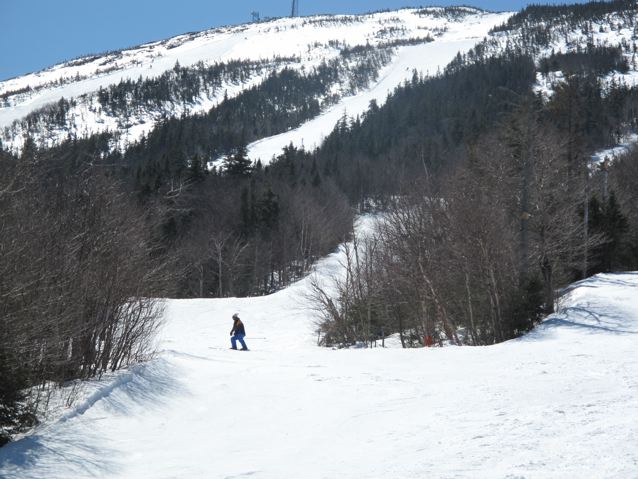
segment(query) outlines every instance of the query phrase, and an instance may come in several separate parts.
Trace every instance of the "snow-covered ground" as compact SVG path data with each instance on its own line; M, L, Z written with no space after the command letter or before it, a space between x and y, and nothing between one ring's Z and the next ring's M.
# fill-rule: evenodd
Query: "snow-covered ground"
M635 148L638 143L638 134L634 133L629 133L622 138L617 146L595 152L591 157L592 166L598 165L606 161L612 161L631 152Z
M625 85L630 88L638 85L638 65L633 47L636 37L633 22L627 20L628 16L616 13L607 14L604 21L594 21L589 24L590 31L584 32L578 29L569 30L557 28L553 29L553 40L544 48L540 49L535 55L537 61L550 57L551 53L562 54L586 51L587 45L599 47L609 47L620 48L624 57L627 61L628 71L624 73L617 71L613 71L600 77L601 84L604 89L608 89L613 85ZM556 86L566 81L565 72L559 71L551 71L546 74L537 72L537 81L533 88L536 93L540 93L546 100L552 97ZM508 42L520 40L521 32L513 32L509 35L499 34L492 37L497 40L490 48L494 53L502 50Z
M49 422L29 436L0 449L0 478L55 478L241 478L627 478L638 477L638 449L638 274L609 274L576 283L560 302L560 311L524 338L489 347L455 347L405 350L393 348L336 350L317 348L313 316L303 308L303 294L309 289L307 279L271 296L257 298L168 301L166 322L157 359L120 373L59 420ZM239 312L246 325L250 352L228 351L232 313ZM336 253L318 263L316 273L321 279L339 273L341 253Z

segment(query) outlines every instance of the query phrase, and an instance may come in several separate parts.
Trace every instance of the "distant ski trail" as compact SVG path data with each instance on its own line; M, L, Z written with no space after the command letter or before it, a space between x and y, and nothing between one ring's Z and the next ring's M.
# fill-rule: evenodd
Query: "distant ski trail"
M425 75L433 75L443 70L459 52L466 52L486 36L491 28L503 22L510 14L494 16L473 24L454 25L450 30L432 42L418 45L401 47L391 63L382 69L378 80L368 89L353 96L342 98L338 103L314 118L296 128L284 133L255 141L248 146L249 157L254 161L261 160L262 164L267 164L275 157L281 154L283 149L291 144L312 151L320 146L323 141L333 130L345 114L352 119L365 114L372 100L380 106L384 104L389 94L402 84L412 79L414 72Z

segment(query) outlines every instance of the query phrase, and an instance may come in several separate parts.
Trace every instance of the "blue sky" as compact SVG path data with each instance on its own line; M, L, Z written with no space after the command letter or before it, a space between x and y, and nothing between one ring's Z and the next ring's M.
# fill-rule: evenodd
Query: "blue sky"
M191 31L198 31L217 26L242 23L250 20L252 11L259 11L262 17L286 16L290 11L292 0L59 0L0 0L0 80L39 70L60 62L87 54L119 49L169 37ZM517 10L529 3L575 3L568 0L549 1L463 0L457 1L397 0L299 0L300 15L310 15L320 13L363 13L387 8L394 9L406 6L445 5L468 4L491 10Z

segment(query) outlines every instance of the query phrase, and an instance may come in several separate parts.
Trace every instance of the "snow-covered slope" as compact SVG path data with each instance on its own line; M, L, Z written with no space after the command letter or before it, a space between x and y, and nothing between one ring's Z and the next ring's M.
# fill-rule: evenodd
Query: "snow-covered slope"
M590 18L556 14L555 18L535 18L530 13L529 18L516 21L516 17L510 17L510 22L515 22L508 27L503 26L495 32L483 43L483 54L495 54L508 49L513 51L517 50L533 56L537 62L554 54L565 54L584 53L589 48L617 48L627 62L627 71L613 71L599 76L603 85L624 84L631 87L638 84L638 67L636 42L638 35L635 19L638 14L638 5L629 6L629 1L624 10L592 13ZM535 91L547 98L552 97L554 86L565 81L565 71L552 69L553 71L538 73Z
M578 20L559 14L550 21L529 18L489 34L491 29L513 18L511 13L489 13L469 8L448 8L406 9L355 16L321 16L279 19L188 34L104 55L82 58L22 77L0 82L0 139L2 147L19 154L27 137L33 138L39 146L51 147L68 138L79 138L106 131L119 133L112 146L123 150L147 134L165 118L204 113L218 105L225 98L233 98L265 81L271 73L288 68L309 76L322 63L341 59L345 49L373 47L390 56L377 63L380 70L373 73L370 81L353 89L351 83L356 68L347 71L330 86L329 93L318 99L322 106L322 114L291 130L269 138L262 138L249 145L249 157L267 162L290 143L310 149L316 147L344 115L355 117L365 112L371 99L383 104L388 93L412 76L414 69L423 74L433 74L447 65L456 54L466 52L482 40L480 55L497 55L507 49L532 54L539 61L554 53L583 52L588 46L619 48L627 61L629 71L605 73L602 78L603 83L638 84L638 67L635 48L637 33L634 20L636 11L630 7ZM100 101L98 92L123 82L156 79L171 71L178 62L184 68L200 69L225 66L229 69L213 86L202 86L185 102L176 94L167 100L134 106L123 116L121 111L112 111ZM555 85L565 80L563 71L538 72L535 90L550 98ZM70 103L65 110L48 111L63 98ZM242 75L236 75L232 62L246 63ZM39 118L34 112L44 112Z
M468 17L461 23L452 23L434 42L411 46L401 47L391 63L380 72L379 79L370 88L355 95L343 98L338 104L330 108L317 117L291 131L255 142L249 146L249 157L254 160L260 159L267 162L275 155L281 154L281 149L291 143L298 147L303 147L309 151L319 147L325 137L333 130L339 120L345 115L351 118L364 114L373 100L381 107L389 94L402 83L411 79L415 71L424 75L431 75L443 70L448 63L460 52L465 52L486 36L491 28L503 22L510 14L505 14L479 15Z
M524 338L489 347L456 347L406 350L390 348L333 350L316 347L313 318L300 301L308 287L308 279L274 295L260 298L170 301L158 358L120 374L59 421L49 422L31 435L0 450L0 477L31 478L255 478L513 478L634 477L638 468L638 451L635 446L638 422L638 274L600 275L574 285L560 302L560 311ZM239 312L247 325L249 353L227 350L233 312ZM339 252L318 263L316 274L324 278L339 272Z
M380 73L379 81L370 86L370 90L355 98L346 98L323 116L312 128L314 133L325 135L335 126L335 111L341 115L344 110L353 115L362 113L370 99L384 100L388 92L412 75L413 70L434 73L445 65L458 51L467 49L487 35L489 29L507 19L511 14L496 14L461 8L453 9L429 8L425 9L409 9L356 16L323 16L283 19L224 28L181 36L106 55L83 58L36 73L0 82L0 138L5 148L19 152L27 136L34 138L39 145L50 147L68 138L76 138L107 131L123 133L119 148L138 140L165 117L205 112L217 105L225 97L230 98L263 81L272 72L287 67L305 73L322 63L339 57L344 48L371 46L391 49L395 59ZM172 69L177 62L183 67L204 67L238 61L246 62L266 62L254 68L246 79L227 78L215 89L202 89L193 102L171 101L159 107L137 109L123 121L117 114L111 114L99 103L97 92L122 81L155 78ZM24 121L28 115L61 100L73 100L61 123L40 124L33 119ZM348 96L346 78L331 93L338 96ZM266 160L280 147L277 142L277 148L269 147L264 151L252 149ZM302 133L289 139L304 138L308 135ZM318 139L308 137L313 146ZM421 44L434 39L432 44Z

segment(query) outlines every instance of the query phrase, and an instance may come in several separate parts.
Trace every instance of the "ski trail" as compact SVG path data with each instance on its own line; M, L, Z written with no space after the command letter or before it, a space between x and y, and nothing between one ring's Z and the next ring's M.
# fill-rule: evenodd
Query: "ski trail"
M638 459L633 440L638 433L638 297L638 273L597 276L572 285L561 300L558 312L525 337L490 347L458 347L423 349L374 349L331 350L315 346L314 317L298 303L310 286L307 278L282 291L266 297L168 301L166 325L159 342L161 352L158 359L122 372L69 414L0 450L0 476L30 479L103 478L217 478L249 476L257 478L326 478L449 477L472 478L515 477L633 477ZM246 326L249 352L228 351L232 314L238 311ZM324 281L340 271L341 250L317 263L315 274ZM374 220L364 217L358 228L369 229Z
M283 148L291 144L311 151L319 147L327 135L329 135L344 115L353 118L364 115L373 100L380 106L384 104L389 94L406 81L411 81L415 70L418 74L433 75L443 70L458 53L467 51L486 36L491 28L505 21L511 14L501 14L483 18L479 21L469 24L451 25L450 29L432 42L418 45L401 47L391 62L380 71L378 80L366 90L355 95L343 98L336 104L319 115L296 128L284 133L255 141L248 146L248 156L254 161L260 159L262 163L267 164L275 157L281 154Z

